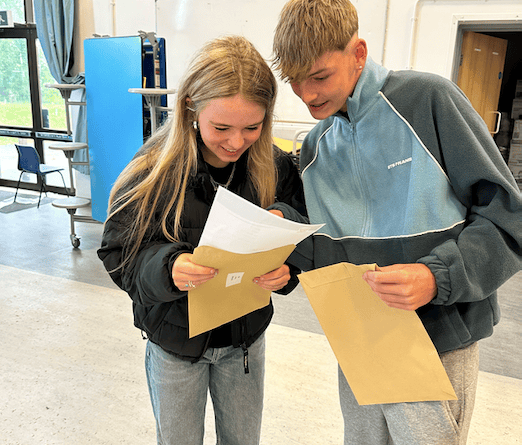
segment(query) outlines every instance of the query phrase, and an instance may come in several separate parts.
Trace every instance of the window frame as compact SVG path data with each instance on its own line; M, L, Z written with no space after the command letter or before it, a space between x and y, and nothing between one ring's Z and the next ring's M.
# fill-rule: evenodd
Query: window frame
M0 136L25 138L33 140L36 149L42 162L45 163L44 146L44 141L70 141L73 139L63 130L55 130L43 127L42 101L40 91L40 82L37 47L37 32L32 10L32 0L25 0L25 10L26 24L16 24L11 28L0 28L0 39L26 39L27 56L29 75L29 82L31 105L32 120L33 122L32 127L22 127L11 125L3 125L0 121ZM20 182L20 188L30 190L40 190L41 180L38 176L36 183ZM67 194L65 188L51 185L45 185L48 191L61 194ZM16 187L18 181L0 178L0 186L12 187Z

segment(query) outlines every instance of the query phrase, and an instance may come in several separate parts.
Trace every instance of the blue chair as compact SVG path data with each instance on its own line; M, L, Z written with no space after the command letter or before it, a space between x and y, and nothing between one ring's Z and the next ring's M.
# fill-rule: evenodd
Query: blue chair
M18 161L18 170L21 170L14 199L15 202L21 179L23 173L32 173L37 175L41 179L40 196L39 194L38 209L40 204L42 191L47 192L45 184L47 174L58 172L62 178L63 184L68 196L69 195L62 173L63 168L50 166L41 163L38 153L34 147L30 146L15 144L19 156Z

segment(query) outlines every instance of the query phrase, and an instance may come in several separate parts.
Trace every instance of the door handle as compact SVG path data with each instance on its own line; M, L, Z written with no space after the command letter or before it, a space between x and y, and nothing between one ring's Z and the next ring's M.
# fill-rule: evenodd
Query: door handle
M497 114L498 118L497 119L497 123L495 127L495 131L490 133L493 135L497 134L499 132L501 120L501 112L497 111L493 111L492 113Z

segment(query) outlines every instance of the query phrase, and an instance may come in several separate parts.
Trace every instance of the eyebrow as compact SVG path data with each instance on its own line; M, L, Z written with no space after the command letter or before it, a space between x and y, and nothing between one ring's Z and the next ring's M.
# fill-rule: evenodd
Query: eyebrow
M209 121L211 125L221 127L232 127L232 125L223 124L211 121ZM257 123L250 124L245 126L244 128L252 127L260 125L264 122L264 118L263 120Z
M321 68L314 72L308 74L307 78L313 77L319 75L317 74L322 74L324 72L329 70L329 68L325 67L323 68Z

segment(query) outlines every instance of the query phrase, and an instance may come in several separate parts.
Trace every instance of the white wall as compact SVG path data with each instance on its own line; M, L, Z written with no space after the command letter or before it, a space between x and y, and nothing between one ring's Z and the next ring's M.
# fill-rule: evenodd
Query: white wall
M251 40L264 57L270 58L273 33L280 10L287 0L89 0L93 2L95 33L111 35L136 35L138 30L156 31L157 35L166 38L168 87L175 88L192 54L205 42L220 35L233 33L243 35ZM352 0L359 12L360 36L367 41L371 58L393 70L411 69L434 72L450 78L455 50L458 24L489 20L519 23L522 32L522 0ZM279 119L289 120L312 121L305 107L293 93L288 85L281 84L276 112Z
M93 6L95 23L95 33L100 35L119 36L124 36L137 35L139 30L148 31L155 31L156 23L155 0L86 0L92 2Z
M251 40L265 59L271 58L273 33L276 26L279 14L286 0L157 0L157 29L158 35L166 38L168 58L167 74L169 87L175 87L195 51L208 41L223 34L237 34L242 35ZM380 61L382 44L384 36L385 10L386 0L377 0L372 2L372 14L361 15L361 35L373 46ZM291 91L290 86L280 83L276 114L276 118L288 120L313 121L307 110L301 102ZM358 5L358 0L353 3Z
M457 49L457 33L459 25L482 24L486 23L497 26L502 25L516 25L518 31L522 31L522 1L518 0L421 0L411 5L416 5L418 9L408 8L408 15L416 18L415 28L409 27L413 32L405 41L404 34L396 26L390 27L389 38L390 45L400 44L406 51L390 51L390 58L385 61L389 68L399 69L410 68L422 71L433 72L451 79L454 62L454 56ZM398 3L404 4L406 0L394 0Z

